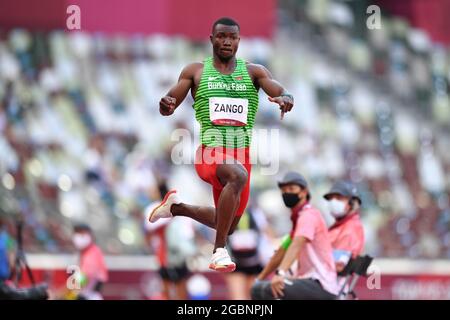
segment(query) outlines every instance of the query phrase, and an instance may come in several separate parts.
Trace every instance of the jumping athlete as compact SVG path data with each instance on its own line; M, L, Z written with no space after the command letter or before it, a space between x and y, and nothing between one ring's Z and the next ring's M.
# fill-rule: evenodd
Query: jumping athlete
M160 113L164 116L170 116L184 99L190 90L194 101L193 107L201 127L201 143L196 152L195 168L201 179L212 185L215 207L189 205L181 201L175 190L169 192L158 207L152 211L149 218L150 222L154 222L161 218L169 218L175 216L187 216L216 230L215 245L209 268L221 272L231 272L235 270L236 265L231 259L225 247L228 235L232 233L245 209L249 198L249 186L251 167L249 152L252 130L258 106L258 89L263 89L270 101L278 104L281 111L281 118L293 108L293 96L276 81L264 66L250 63L236 57L240 38L240 28L237 22L229 18L221 18L213 24L210 39L213 50L213 56L205 59L202 63L193 63L186 66L181 72L178 82L160 101Z

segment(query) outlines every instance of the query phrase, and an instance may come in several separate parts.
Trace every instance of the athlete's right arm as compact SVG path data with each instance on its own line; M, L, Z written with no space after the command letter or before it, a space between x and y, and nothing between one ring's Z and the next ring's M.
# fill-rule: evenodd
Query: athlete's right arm
M273 255L268 263L257 277L257 280L263 280L266 278L273 272L278 268L286 253L286 249L281 246L280 247Z
M190 89L193 88L194 82L194 76L196 72L202 67L202 63L193 63L186 66L182 71L179 77L177 84L170 89L166 96L162 97L159 104L160 108L160 112L163 116L167 116L172 114L185 98Z

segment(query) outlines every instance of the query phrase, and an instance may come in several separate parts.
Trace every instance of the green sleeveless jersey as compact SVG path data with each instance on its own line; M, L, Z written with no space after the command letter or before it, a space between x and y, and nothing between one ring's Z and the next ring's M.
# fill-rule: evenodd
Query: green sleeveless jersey
M193 107L195 111L197 120L200 124L201 128L201 143L207 146L215 147L220 146L231 148L240 148L250 146L252 130L254 123L259 101L258 93L248 72L245 61L241 59L237 59L237 64L234 72L229 75L225 75L216 70L213 64L213 58L209 57L204 60L203 72L201 78L195 97Z

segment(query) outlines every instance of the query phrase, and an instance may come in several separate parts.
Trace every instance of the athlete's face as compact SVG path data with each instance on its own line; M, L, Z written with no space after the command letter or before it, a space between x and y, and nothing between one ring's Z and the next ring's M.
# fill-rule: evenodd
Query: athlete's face
M216 56L223 60L227 60L235 56L238 49L240 39L239 34L239 30L238 26L230 26L221 24L217 24L214 29L213 33L210 37L211 42L213 46L213 50Z

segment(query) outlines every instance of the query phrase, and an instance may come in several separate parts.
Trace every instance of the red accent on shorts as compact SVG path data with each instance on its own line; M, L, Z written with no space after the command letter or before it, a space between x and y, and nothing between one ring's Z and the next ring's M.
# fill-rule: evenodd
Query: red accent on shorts
M247 206L250 193L250 176L251 172L250 153L250 147L242 148L210 147L202 145L198 147L196 152L195 167L197 173L200 178L206 182L212 185L215 206L217 207L219 197L223 187L216 175L217 166L221 164L232 163L239 163L243 165L247 171L248 175L247 182L240 196L240 203L235 215L239 217L243 214Z

